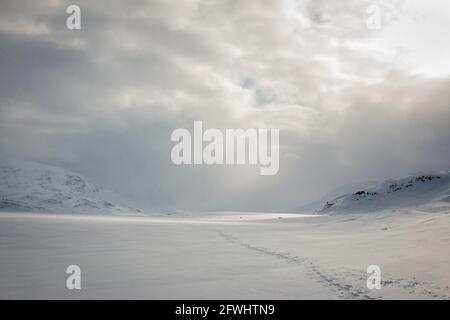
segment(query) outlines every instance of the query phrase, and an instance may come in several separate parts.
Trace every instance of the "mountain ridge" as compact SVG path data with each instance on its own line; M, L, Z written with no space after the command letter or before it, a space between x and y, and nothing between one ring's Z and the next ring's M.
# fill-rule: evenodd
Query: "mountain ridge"
M441 171L439 172L429 172L425 173L421 172L403 178L389 179L366 188L361 189L341 195L326 202L321 209L316 212L321 213L364 212L378 211L391 209L426 206L430 207L445 206L450 205L450 171Z
M90 180L82 175L66 169L36 162L19 160L1 159L0 166L0 211L50 212L109 214L141 214L141 210L129 206L122 196Z

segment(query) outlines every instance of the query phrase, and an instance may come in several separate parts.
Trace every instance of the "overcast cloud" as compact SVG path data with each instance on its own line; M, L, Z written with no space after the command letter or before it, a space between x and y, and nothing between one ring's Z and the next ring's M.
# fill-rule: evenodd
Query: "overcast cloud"
M81 173L134 198L149 208L248 210L276 210L295 207L343 184L403 175L422 170L450 170L450 50L450 3L446 1L311 1L238 1L234 0L132 1L0 1L0 153L58 165ZM181 126L192 130L193 120L203 120L204 127L227 128L280 128L280 170L276 176L259 176L259 166L175 166L170 160L170 133ZM82 30L67 30L65 8L72 3L81 6ZM380 5L383 23L380 30L368 30L366 8L372 4Z

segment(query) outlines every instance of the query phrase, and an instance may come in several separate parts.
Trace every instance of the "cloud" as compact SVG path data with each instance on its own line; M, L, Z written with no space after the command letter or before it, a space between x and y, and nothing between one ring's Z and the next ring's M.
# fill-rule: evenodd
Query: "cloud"
M421 7L398 1L379 1L383 14L383 28L378 31L367 30L365 22L367 7L372 1L348 1L337 3L330 1L136 1L131 4L121 1L77 1L82 11L82 29L74 31L65 28L66 7L73 2L52 0L36 2L4 1L0 5L0 152L55 164L83 173L155 208L246 210L275 210L296 206L340 185L368 179L378 179L424 169L448 169L450 156L449 70L444 58L433 61L426 48L411 40L400 41L416 28L429 38L427 45L439 46L441 29L448 26L445 19L438 19L435 28L427 10L414 21ZM170 162L171 132L179 127L192 128L193 120L203 120L205 127L229 128L272 127L280 129L280 170L278 176L260 177L257 166L175 166ZM448 6L441 4L444 16Z

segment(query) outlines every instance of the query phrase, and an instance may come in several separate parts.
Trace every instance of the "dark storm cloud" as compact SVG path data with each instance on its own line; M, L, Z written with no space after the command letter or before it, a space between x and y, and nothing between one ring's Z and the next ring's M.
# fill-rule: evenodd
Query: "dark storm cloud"
M384 31L370 31L365 26L366 10L371 1L176 1L76 1L82 11L82 30L73 31L65 28L66 8L72 1L21 1L2 1L0 13L0 152L55 164L83 173L155 208L268 210L293 207L342 184L405 174L418 170L449 169L450 150L449 107L450 83L446 74L434 75L436 65L429 62L427 49L407 47L414 39L401 41L400 2L382 1ZM274 176L260 176L257 167L203 166L175 166L170 162L171 131L180 127L192 128L193 120L203 120L206 127L228 128L271 127L280 129L280 172ZM433 36L433 22L421 26L426 39Z

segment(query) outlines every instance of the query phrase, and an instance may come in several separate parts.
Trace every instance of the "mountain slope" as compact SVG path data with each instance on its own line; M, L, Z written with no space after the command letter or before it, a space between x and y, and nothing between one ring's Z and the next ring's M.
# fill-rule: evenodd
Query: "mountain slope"
M391 179L364 189L359 190L352 193L345 194L326 202L323 207L319 212L324 213L357 212L365 212L376 211L399 208L424 206L433 207L448 207L450 204L450 172L443 172L433 173L419 173L415 175L397 179Z
M14 161L1 159L0 166L0 211L20 211L53 212L87 213L102 214L136 214L141 212L124 204L123 198L114 192L106 189L78 174L71 171L56 167L28 161Z
M327 200L333 199L344 194L349 193L354 190L358 190L366 188L371 186L377 183L376 181L364 181L366 182L355 183L343 185L327 193L323 196L313 202L309 202L300 206L287 210L288 212L309 213L313 213L318 211L322 209Z

